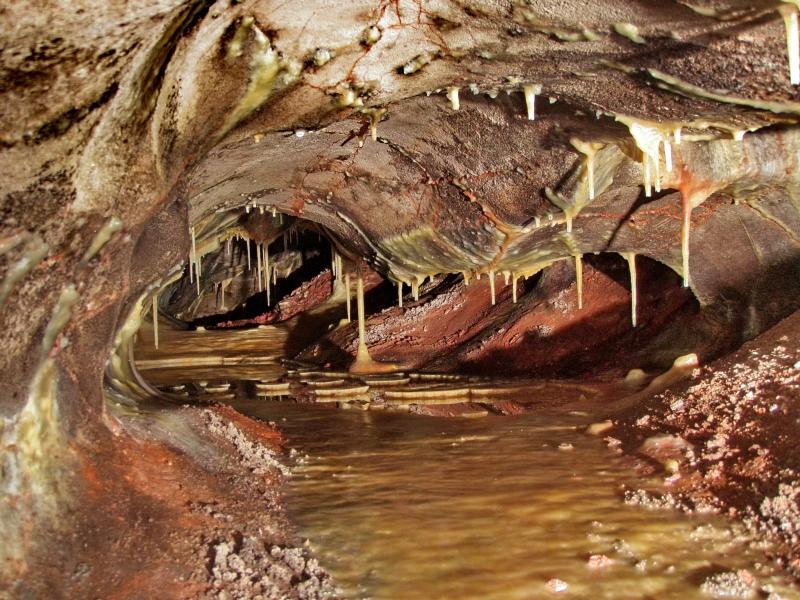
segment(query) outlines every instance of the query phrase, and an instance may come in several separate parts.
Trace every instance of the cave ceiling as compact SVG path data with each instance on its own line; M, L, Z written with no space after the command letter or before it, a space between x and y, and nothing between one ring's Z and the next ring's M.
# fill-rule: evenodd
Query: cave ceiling
M38 13L16 4L3 9L1 168L3 174L4 269L16 272L3 326L12 348L20 352L33 348L65 286L74 286L90 316L107 306L128 307L143 291L162 284L188 262L193 228L201 253L218 247L226 229L257 238L271 235L247 222L273 211L315 222L343 255L363 259L389 279L413 285L435 274L456 273L467 279L493 271L523 278L562 260L599 252L647 255L671 267L706 304L738 294L755 307L774 301L776 284L792 298L797 251L796 164L800 140L793 126L800 113L790 62L794 3L761 1L577 2L556 2L119 2L76 2L67 10L44 6ZM3 360L10 372L29 372L35 360Z

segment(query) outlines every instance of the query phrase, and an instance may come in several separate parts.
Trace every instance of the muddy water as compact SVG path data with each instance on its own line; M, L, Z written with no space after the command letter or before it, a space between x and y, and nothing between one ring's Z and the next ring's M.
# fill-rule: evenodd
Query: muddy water
M702 583L716 573L746 569L756 580L753 597L765 597L770 589L789 599L799 595L741 531L718 517L694 516L624 504L622 490L647 484L598 440L575 430L588 422L586 415L547 413L477 419L441 419L404 414L336 410L319 406L249 400L236 405L250 415L276 422L301 457L288 489L287 506L301 536L310 540L312 547L349 597L400 599L466 598L499 599L562 597L585 598L710 598ZM547 582L554 578L567 582L567 591L557 594L549 591ZM600 569L589 567L590 555L604 555L611 564Z

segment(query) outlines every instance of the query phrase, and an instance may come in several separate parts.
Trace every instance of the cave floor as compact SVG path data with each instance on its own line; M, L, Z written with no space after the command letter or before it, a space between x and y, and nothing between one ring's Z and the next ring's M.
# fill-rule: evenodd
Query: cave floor
M619 381L540 381L408 372L355 377L346 372L281 360L292 329L291 324L232 331L163 331L159 352L146 348L153 341L151 328L142 327L136 353L144 376L166 396L183 403L226 405L279 431L285 438L291 476L281 485L292 538L309 540L309 549L347 597L529 597L566 589L577 597L796 597L791 558L797 553L763 527L764 521L728 510L724 495L699 485L694 446L706 458L691 430L646 423L640 402L618 409L633 392ZM747 482L727 464L728 489L747 494ZM674 394L658 394L667 411L675 409ZM773 470L762 473L765 480L781 467L779 458ZM733 356L727 362L741 367L741 357ZM797 322L781 325L793 333ZM765 348L777 345L767 334ZM727 447L738 454L734 440Z

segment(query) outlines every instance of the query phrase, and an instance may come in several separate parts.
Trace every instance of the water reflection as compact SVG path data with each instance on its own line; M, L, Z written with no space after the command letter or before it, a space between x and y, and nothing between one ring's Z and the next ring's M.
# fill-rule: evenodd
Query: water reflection
M546 411L517 417L489 417L479 420L430 418L405 414L344 411L309 405L248 400L236 404L242 412L277 422L293 447L306 454L289 486L287 502L292 520L350 596L393 599L473 598L490 599L540 598L552 596L553 578L567 583L563 596L578 598L668 598L708 597L700 587L711 574L745 569L757 579L756 590L771 586L785 598L798 596L779 573L774 573L763 553L739 529L716 517L695 517L625 505L621 499L622 486L640 486L622 460L608 452L600 441L575 429L587 423L587 417ZM608 564L597 569L589 564Z

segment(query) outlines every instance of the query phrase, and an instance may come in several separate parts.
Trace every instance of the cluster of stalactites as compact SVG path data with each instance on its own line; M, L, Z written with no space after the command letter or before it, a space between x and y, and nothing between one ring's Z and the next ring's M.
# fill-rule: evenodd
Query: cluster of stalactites
M283 213L278 213L275 207L266 207L261 204L259 204L254 200L245 204L245 213L250 214L251 210L258 210L260 214L264 214L268 208L273 218L279 219L279 224L283 224Z
M673 175L673 145L681 145L682 130L680 126L665 128L661 126L618 115L617 119L627 125L634 142L641 153L642 171L642 184L646 197L651 197L654 191L658 194L665 183L671 184L674 180ZM597 194L595 178L595 159L598 152L604 148L605 144L572 137L569 142L585 157L584 171L587 187L588 203L594 200ZM682 199L683 217L681 239L682 271L685 286L690 285L689 268L689 242L691 202ZM548 188L548 197L564 211L567 233L572 231L573 220L580 210L584 202L570 202ZM528 120L535 120L535 97L543 92L541 85L528 84L521 86L526 103ZM446 94L453 110L460 110L459 88L455 86L446 88ZM793 36L797 37L797 9L793 6L784 12L793 18ZM419 279L413 279L410 283L415 299L418 297ZM398 304L402 306L402 280L398 284ZM735 138L740 141L744 132L737 132ZM540 225L540 217L535 217L536 227ZM490 287L494 288L493 277L490 281ZM516 284L512 290L516 297Z
M226 242L226 252L230 255L232 240L238 240L244 244L246 259L246 268L247 272L253 271L256 289L260 292L266 291L267 299L267 305L271 305L271 289L276 283L279 276L277 270L270 264L269 243L252 240L241 228L227 229L225 234L216 238L217 243ZM189 259L189 278L191 283L195 283L198 297L201 293L202 259L203 252L198 249L198 238L196 226L191 226L190 231L191 241ZM225 292L232 282L232 278L223 280L215 286L221 297L220 305L225 308ZM283 234L284 247L288 247L293 235L298 235L295 229L291 228ZM262 215L265 211L265 207L254 202L245 205L245 212L249 213L251 208L259 210ZM271 211L272 217L283 222L283 215L273 207ZM255 269L253 269L253 249L255 253Z
M682 139L682 128L678 126L664 126L619 115L615 118L627 126L633 141L640 153L642 172L642 187L646 197L652 197L653 192L659 193L663 187L679 187L679 177L674 173L673 154L673 145L680 146ZM583 141L577 138L571 138L572 145L584 155L584 177L586 178L588 201L594 200L596 192L595 177L595 158L599 151L605 148L604 144ZM682 217L681 238L682 272L684 286L690 286L689 265L689 246L691 215L694 200L681 194ZM556 193L548 190L548 198L563 209L565 213L568 233L572 228L572 221L578 210L584 203L577 200L569 201ZM743 131L733 137L741 142Z
M533 121L535 117L536 112L535 108L536 96L542 93L542 86L537 84L523 84L521 88L526 106L527 119ZM460 109L460 88L457 86L450 86L445 89L445 94L450 103L452 110L457 111ZM497 97L497 90L493 90L488 93L491 98ZM480 93L476 87L471 87L474 94ZM510 94L516 88L509 88L506 92ZM511 78L517 82L519 78Z
M636 145L641 152L642 158L643 186L646 197L651 197L654 188L656 193L661 192L662 182L662 173L661 168L663 147L663 164L667 173L672 173L673 169L672 148L673 141L678 146L681 142L681 129L667 130L656 125L629 118L619 116L616 118L627 126Z
M639 150L642 170L642 186L646 198L660 192L665 187L678 187L678 176L674 173L673 156L673 146L681 145L682 127L678 124L666 125L644 121L620 115L612 115L627 126L635 146ZM585 199L568 199L547 188L547 197L564 211L567 232L571 232L574 219L583 207L594 200L604 190L596 185L596 161L598 153L608 144L572 137L569 142L584 156ZM798 9L793 0L780 9L786 21L792 79L792 83L800 83L800 43L798 39ZM688 288L691 281L689 269L691 212L702 200L687 197L681 194L682 215L680 243L682 283ZM528 120L534 120L536 96L542 93L541 85L525 84L520 86L526 102ZM451 86L444 89L453 110L460 110L459 86ZM746 131L732 131L733 139L741 141ZM409 284L413 292L420 284L415 278ZM398 283L399 302L402 302L402 283ZM520 82L519 78L508 78L517 86ZM480 93L476 86L469 86L473 93ZM512 93L516 88L508 88L506 93ZM537 227L542 219L535 217ZM496 89L489 96L496 97ZM604 180L603 187L607 186L609 182Z
M576 302L578 311L584 308L583 295L583 255L579 250L575 249L572 255L549 260L533 266L523 273L507 270L498 271L492 270L465 271L461 272L465 286L469 286L472 279L480 281L485 274L488 279L490 304L495 307L497 300L497 277L502 276L504 286L511 286L511 296L513 305L518 303L519 280L525 280L539 273L547 267L561 261L573 260L576 279ZM631 320L633 328L637 326L637 299L636 254L632 252L623 252L619 254L626 260L629 269L631 308ZM419 289L427 278L432 281L435 275L429 275L424 277L416 277L407 282L399 279L395 279L398 295L398 306L402 308L404 299L403 286L408 285L411 289L412 295L415 301L419 301Z
M342 256L332 244L331 249L331 264L334 292L338 282L343 282L346 302L346 323L350 323L352 319L352 288L351 284L353 276L356 280L356 304L358 335L358 342L355 360L350 367L351 372L365 374L387 372L396 370L396 364L378 362L372 359L367 344L363 272L360 264L353 264Z

